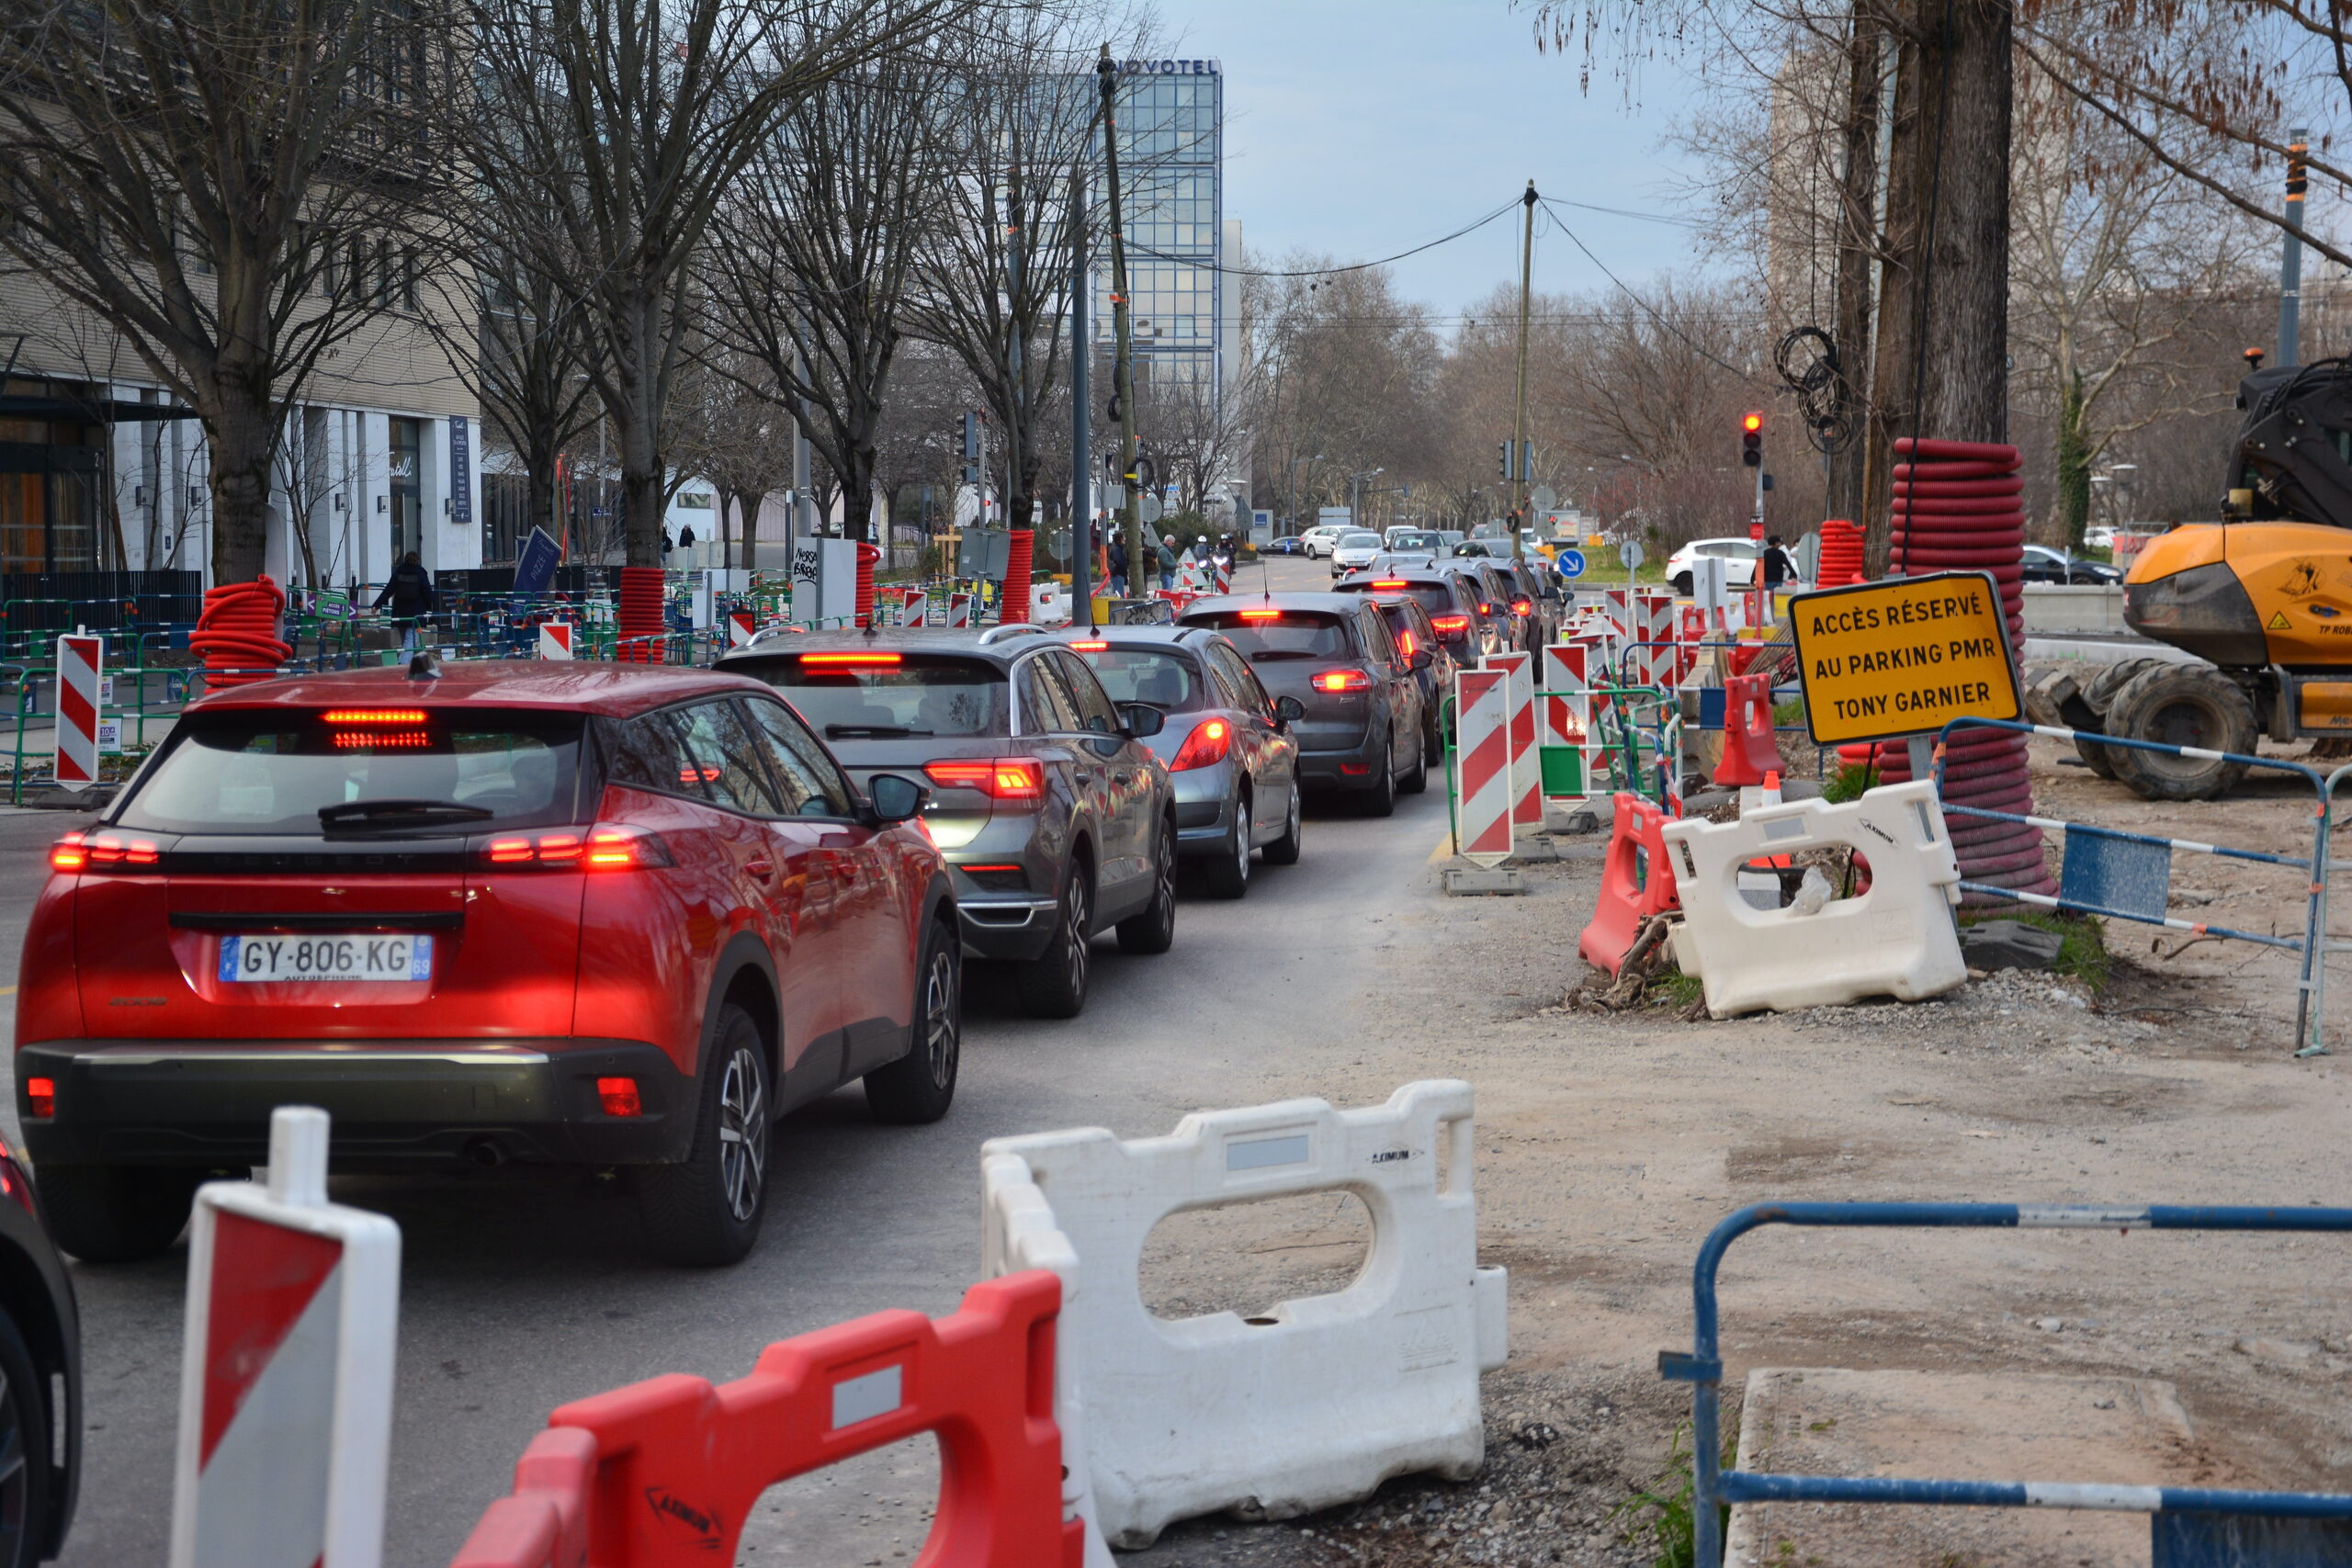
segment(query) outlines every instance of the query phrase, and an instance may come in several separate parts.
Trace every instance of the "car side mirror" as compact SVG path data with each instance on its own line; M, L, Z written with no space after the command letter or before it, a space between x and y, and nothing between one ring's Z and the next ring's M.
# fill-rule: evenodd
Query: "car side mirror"
M883 773L873 775L867 784L867 795L872 817L877 824L888 825L910 820L920 816L930 797L929 788L910 779L895 773Z
M1417 649L1409 657L1408 662L1408 669L1417 672L1429 669L1433 661L1431 653L1425 649Z
M1166 715L1159 709L1145 702L1121 705L1120 712L1128 734L1135 739L1146 739L1159 733L1166 728Z
M1303 703L1295 696L1284 694L1277 698L1274 706L1274 716L1279 725L1286 727L1304 717L1306 711Z

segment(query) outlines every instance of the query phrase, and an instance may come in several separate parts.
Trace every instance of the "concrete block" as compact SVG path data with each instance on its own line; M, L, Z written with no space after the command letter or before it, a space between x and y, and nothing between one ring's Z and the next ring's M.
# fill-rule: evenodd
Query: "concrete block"
M1527 891L1524 880L1518 872L1507 869L1450 868L1443 872L1442 880L1445 893L1457 896L1521 896Z
M1970 968L1990 972L2007 969L2051 969L2056 964L2064 943L2061 935L2018 920L1986 920L1960 929L1960 942L1962 957Z

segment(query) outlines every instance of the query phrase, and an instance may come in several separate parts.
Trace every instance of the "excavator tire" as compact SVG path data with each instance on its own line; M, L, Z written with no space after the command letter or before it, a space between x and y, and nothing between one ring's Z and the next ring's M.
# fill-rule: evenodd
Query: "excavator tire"
M2119 683L2119 675L2128 676L2155 660L2134 660L2098 667L2087 678L2077 680L2075 672L2082 666L2042 666L2030 673L2025 705L2033 722L2095 733L2107 733L2104 708ZM2115 774L2109 750L2078 736L2074 743L2080 758L2098 777L2111 780Z
M2110 734L2126 738L2250 755L2256 746L2257 724L2252 700L2245 690L2212 665L2159 660L2134 674L2115 691L2106 711ZM2116 778L2145 799L2178 801L2219 798L2233 787L2245 773L2245 764L2120 748L2106 748Z

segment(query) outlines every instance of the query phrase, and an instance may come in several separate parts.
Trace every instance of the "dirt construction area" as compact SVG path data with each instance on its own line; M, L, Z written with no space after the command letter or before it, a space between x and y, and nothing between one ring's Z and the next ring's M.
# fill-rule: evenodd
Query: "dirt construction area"
M2294 955L2112 920L2104 984L2009 970L1925 1004L1876 1003L1722 1021L1691 1017L1688 991L1611 1015L1562 1006L1585 974L1576 940L1593 906L1605 835L1552 840L1519 898L1446 897L1431 863L1427 893L1387 940L1385 987L1362 1000L1362 1048L1344 1082L1275 1074L1270 1089L1366 1105L1412 1077L1462 1077L1477 1089L1476 1191L1482 1260L1510 1269L1510 1359L1485 1381L1488 1465L1476 1482L1393 1481L1370 1501L1271 1526L1207 1519L1175 1528L1134 1562L1154 1564L1642 1564L1668 1561L1684 1524L1690 1389L1659 1380L1657 1352L1691 1345L1691 1261L1710 1226L1738 1206L1770 1199L2317 1205L2352 1199L2346 1055L2293 1059ZM1752 1368L1778 1368L1748 1434L1779 1468L1833 1472L2336 1490L2352 1484L2352 1238L2070 1230L1840 1231L1770 1227L1734 1247L1721 1274L1727 1437ZM1820 1509L1784 1505L1743 1524L1749 1562L1971 1567L2146 1563L2149 1527L2140 1516L2023 1510ZM1145 1277L1163 1315L1265 1304L1344 1284L1363 1249L1364 1211L1350 1196L1199 1215L1196 1235L1163 1226L1165 1278ZM2036 811L2048 816L2295 855L2310 852L2312 794L2305 783L2254 777L2222 803L2154 807L2037 741ZM2307 889L2295 869L2189 857L2175 864L2175 912L2220 926L2298 934ZM2352 1035L2352 970L2328 1010L2331 1032Z

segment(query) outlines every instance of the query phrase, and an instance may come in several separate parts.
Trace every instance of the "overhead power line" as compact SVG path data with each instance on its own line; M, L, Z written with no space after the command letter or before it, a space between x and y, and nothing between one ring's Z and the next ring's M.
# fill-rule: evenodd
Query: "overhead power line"
M1456 241L1484 227L1521 205L1516 197L1473 221L1443 236L1385 257L1345 265L1299 269L1261 269L1226 265L1209 258L1160 252L1130 242L1129 248L1138 254L1164 261L1182 263L1216 274L1277 278L1328 276L1381 266Z
M1548 214L1570 241L1611 282L1657 323L1705 360L1744 379L1758 385L1765 385L1751 372L1728 363L1702 345L1659 312L1614 274L1575 232L1555 209L1552 200L1539 198Z

